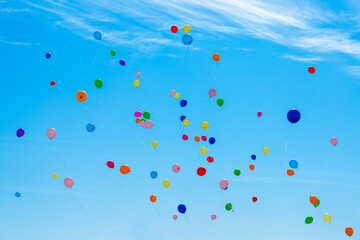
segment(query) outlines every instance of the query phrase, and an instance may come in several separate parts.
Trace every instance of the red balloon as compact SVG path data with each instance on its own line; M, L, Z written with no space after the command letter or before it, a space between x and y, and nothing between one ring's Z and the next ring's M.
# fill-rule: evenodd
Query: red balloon
M206 169L203 167L199 167L197 170L197 174L200 176L204 176L206 173Z
M204 135L200 138L204 141L208 140L206 139L208 138Z
M311 74L314 74L315 72L315 68L311 66L311 67L308 68L308 72Z
M257 202L258 198L257 200L257 197L253 197L252 200L253 202Z
M107 161L106 165L110 168L114 168L114 162L110 160L108 161Z
M55 84L55 81L51 81L50 84L52 86L56 85Z
M182 137L182 139L186 141L187 139L188 141L188 135L186 134L185 133Z
M260 110L257 114L258 117L261 117L262 116L262 112Z
M178 31L178 27L174 25L171 27L171 32L173 33L177 33Z
M207 159L208 162L211 163L215 160L214 159L212 156L208 156Z

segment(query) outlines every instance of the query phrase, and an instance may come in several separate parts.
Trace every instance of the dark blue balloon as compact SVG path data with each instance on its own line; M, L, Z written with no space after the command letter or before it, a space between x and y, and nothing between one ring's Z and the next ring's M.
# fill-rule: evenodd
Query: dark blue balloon
M298 166L298 162L296 160L293 160L289 161L289 166L294 169L296 169Z
M184 36L183 34L182 40L183 44L187 45L191 45L193 41L193 39L191 35L187 34L185 34Z
M45 58L46 56L46 60L47 59L51 58L51 54L50 53L46 53Z
M227 190L229 188L227 187L222 190Z
M210 137L209 139L209 143L212 144L214 144L216 140L215 139L214 137Z
M153 180L154 179L157 178L158 174L156 171L151 171L150 176Z
M178 211L183 214L186 212L186 206L182 204L181 203L178 207Z
M180 105L181 107L185 107L187 104L187 100L184 99L180 101Z
M95 125L91 123L88 123L86 126L86 130L89 132L94 132L95 130Z
M256 155L251 155L251 159L254 160L256 160Z
M183 122L186 118L186 116L182 115L180 118L181 122Z
M20 197L22 195L18 192L16 192L15 195L15 197Z
M298 122L300 120L301 116L300 112L298 110L294 109L290 110L287 114L287 118L289 122L294 123Z
M102 35L99 31L95 31L93 34L93 37L97 40L101 40L102 36Z

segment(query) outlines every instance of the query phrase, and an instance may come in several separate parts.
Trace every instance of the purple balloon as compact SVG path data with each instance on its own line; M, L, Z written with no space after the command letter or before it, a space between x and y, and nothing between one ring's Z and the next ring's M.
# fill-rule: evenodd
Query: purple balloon
M124 60L120 60L119 62L121 66L125 66L125 61Z
M17 137L22 137L23 136L25 132L24 129L20 128L21 129L18 129L16 133L17 135Z

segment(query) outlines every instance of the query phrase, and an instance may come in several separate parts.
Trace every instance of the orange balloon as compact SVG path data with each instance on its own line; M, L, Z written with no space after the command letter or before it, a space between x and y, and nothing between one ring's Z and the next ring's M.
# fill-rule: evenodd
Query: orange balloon
M347 227L345 230L345 232L350 238L353 234L353 229L351 227Z
M200 141L200 137L199 136L195 136L195 141L198 142Z
M220 55L217 53L215 53L212 58L213 58L213 60L217 62L218 61L220 60Z
M254 170L255 168L256 167L252 164L250 165L249 166L250 170Z
M150 201L154 203L155 203L157 199L155 195L151 195L150 197Z
M314 196L310 196L310 200L311 204L315 205L316 204L318 203L318 198Z
M292 169L288 169L287 172L287 173L289 176L293 176L294 175L294 171Z
M136 123L140 123L141 119L140 118L136 118Z
M85 102L87 98L87 93L84 91L79 91L76 95L76 97L77 101L81 102Z
M130 170L129 166L125 165L122 165L120 168L120 172L123 174L127 174L131 171Z

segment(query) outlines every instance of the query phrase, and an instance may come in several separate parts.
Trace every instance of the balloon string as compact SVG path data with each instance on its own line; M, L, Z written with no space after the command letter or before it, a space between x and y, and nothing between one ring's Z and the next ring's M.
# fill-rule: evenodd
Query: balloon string
M189 222L186 214L184 214L185 216L186 221L188 225L188 226L192 226L191 225Z
M81 205L74 193L73 192L73 196L75 200L80 207L84 212L87 217L87 213L83 206Z

